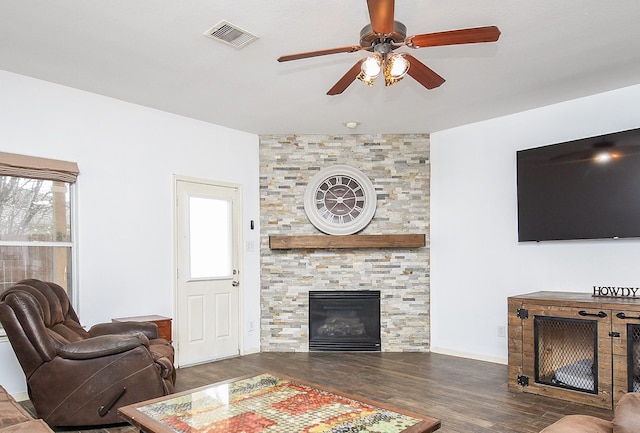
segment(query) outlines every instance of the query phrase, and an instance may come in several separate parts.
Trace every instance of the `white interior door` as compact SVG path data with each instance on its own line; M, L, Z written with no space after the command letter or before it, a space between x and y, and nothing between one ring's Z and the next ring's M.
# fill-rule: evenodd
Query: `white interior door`
M238 230L240 194L237 187L188 180L176 179L176 188L177 278L176 293L177 313L176 333L177 363L180 367L238 355L239 351L239 304L240 276L238 255L239 247Z

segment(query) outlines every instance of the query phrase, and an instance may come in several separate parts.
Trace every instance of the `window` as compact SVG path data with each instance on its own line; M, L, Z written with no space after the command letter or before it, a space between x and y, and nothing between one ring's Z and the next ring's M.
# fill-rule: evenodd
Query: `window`
M0 152L0 292L23 279L32 278L55 282L64 288L73 300L72 274L74 258L74 239L72 219L75 178L78 172L75 163L14 155ZM0 327L0 336L5 333Z

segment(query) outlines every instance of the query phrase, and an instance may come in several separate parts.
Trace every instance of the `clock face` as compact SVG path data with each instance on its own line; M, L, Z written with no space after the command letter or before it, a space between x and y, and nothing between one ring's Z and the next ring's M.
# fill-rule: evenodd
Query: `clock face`
M305 192L305 211L312 224L325 233L342 235L354 233L363 229L371 220L375 212L376 204L376 196L374 187L370 180L360 171L348 166L333 166L321 171L311 179Z
M336 224L342 224L350 222L356 219L362 213L366 201L366 197L362 187L353 177L338 175L333 175L324 180L316 190L315 198L317 210L324 219Z

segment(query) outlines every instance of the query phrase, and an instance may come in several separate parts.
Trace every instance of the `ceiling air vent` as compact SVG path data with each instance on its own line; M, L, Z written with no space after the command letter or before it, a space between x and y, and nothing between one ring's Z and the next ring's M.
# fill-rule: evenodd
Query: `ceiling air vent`
M237 48L241 48L258 39L258 37L226 21L221 21L213 27L205 32L204 35L212 39L219 41Z

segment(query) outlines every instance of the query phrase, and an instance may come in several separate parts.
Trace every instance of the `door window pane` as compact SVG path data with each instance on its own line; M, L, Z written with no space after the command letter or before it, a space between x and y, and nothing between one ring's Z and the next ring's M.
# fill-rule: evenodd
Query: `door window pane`
M228 200L197 197L192 195L189 199L189 242L190 264L190 279L227 278L232 276L231 243L231 220L231 204Z

